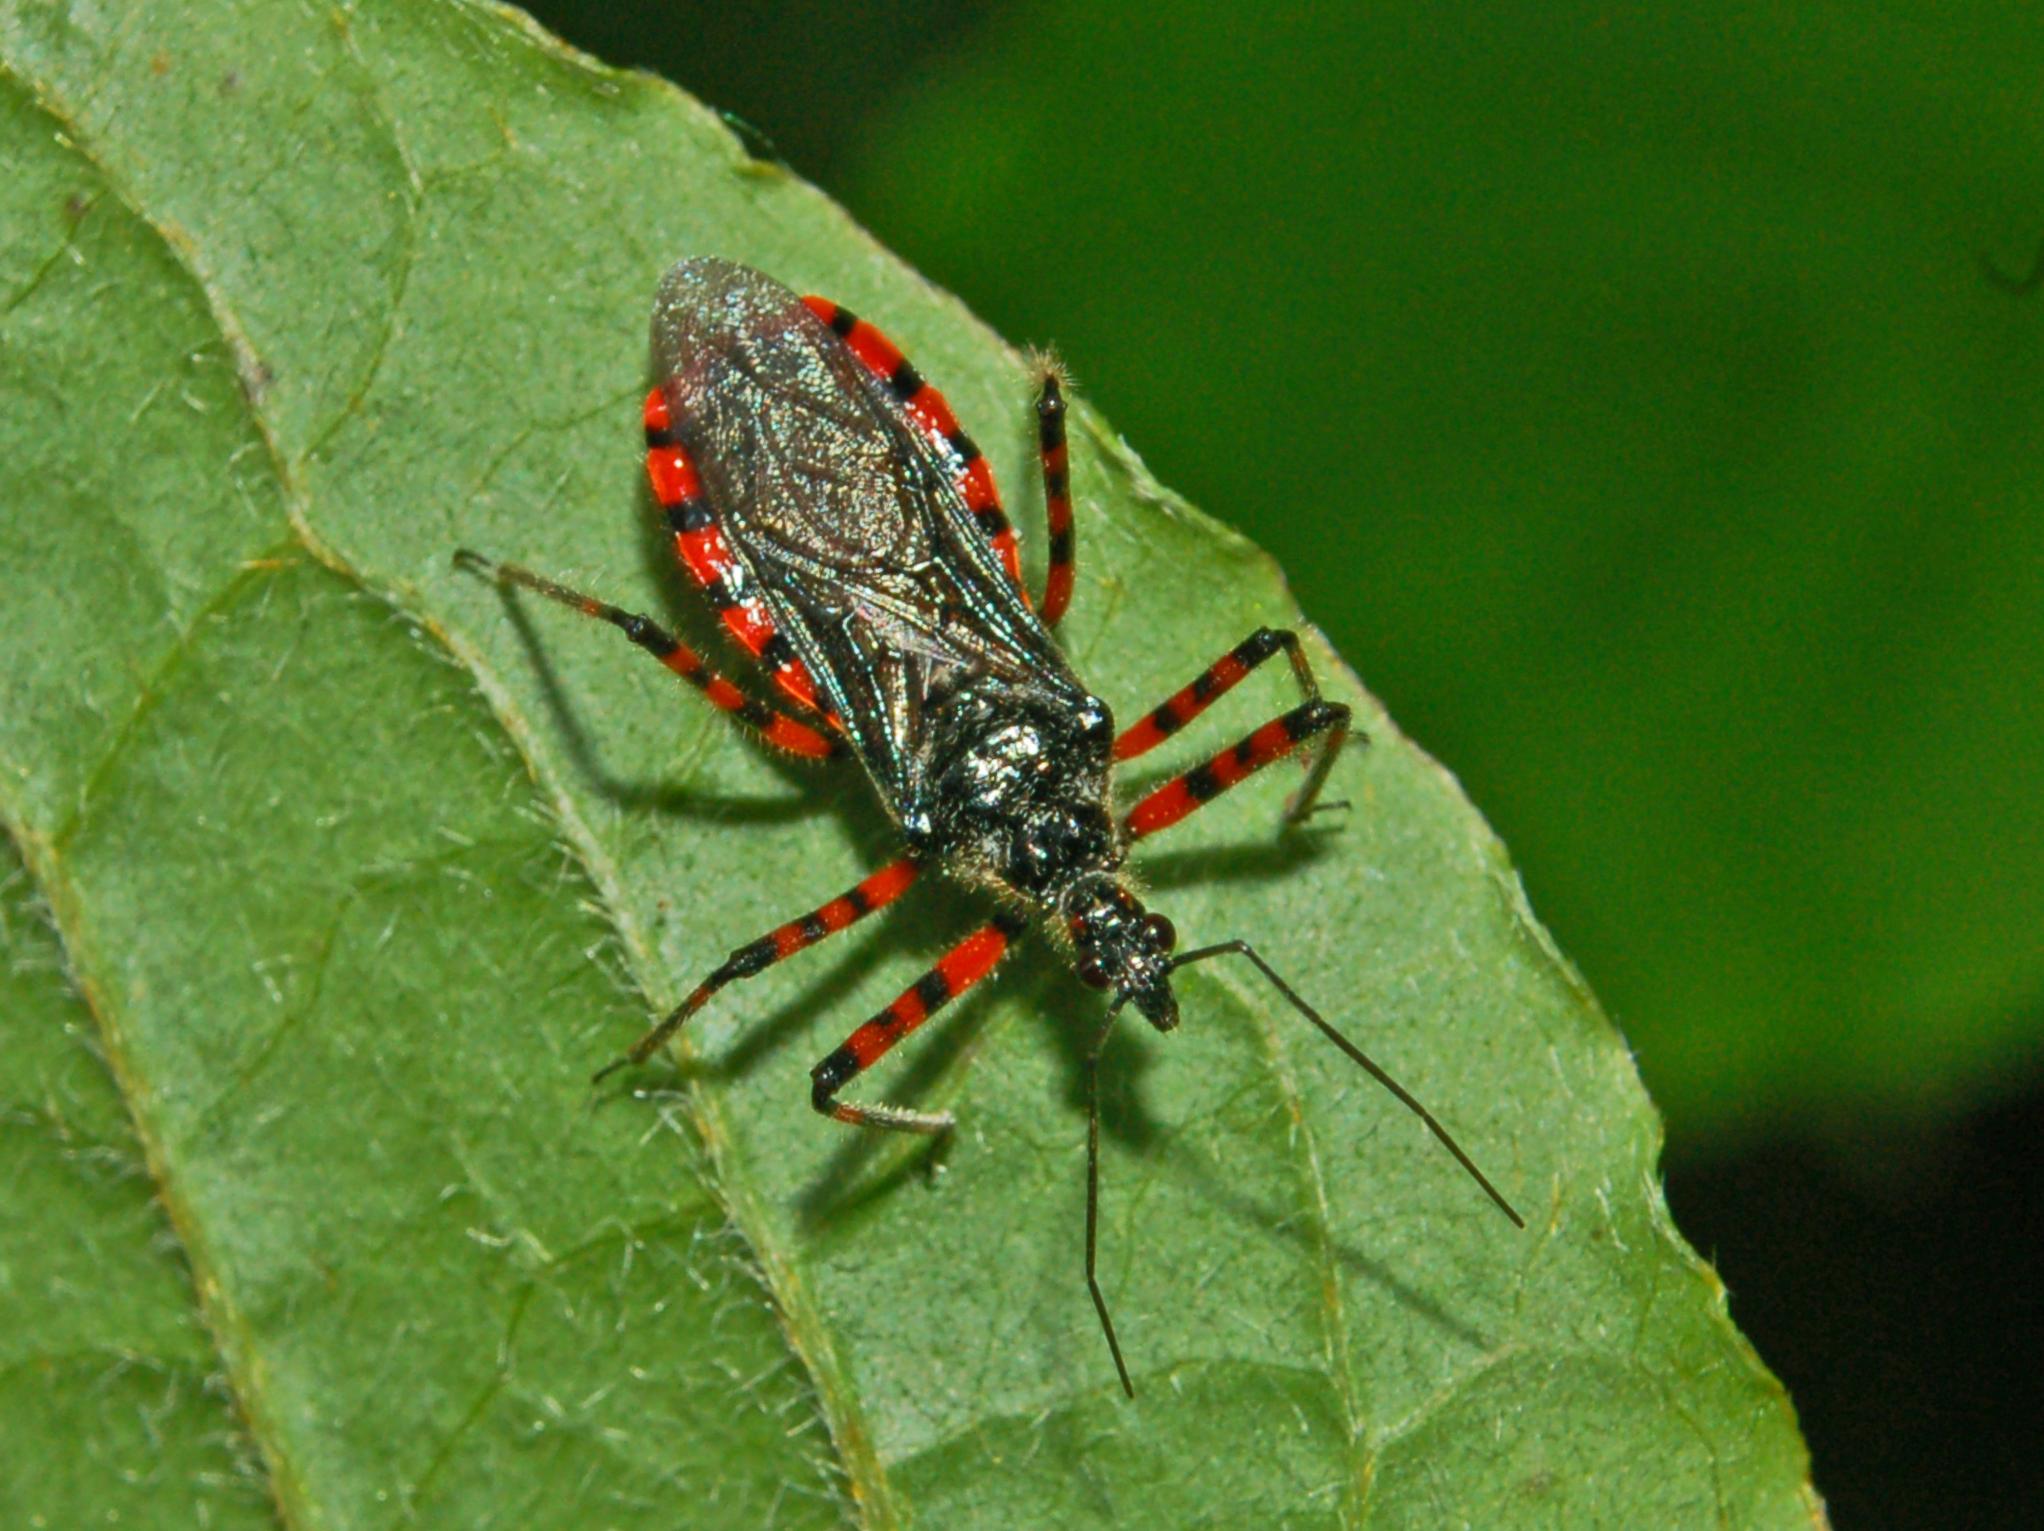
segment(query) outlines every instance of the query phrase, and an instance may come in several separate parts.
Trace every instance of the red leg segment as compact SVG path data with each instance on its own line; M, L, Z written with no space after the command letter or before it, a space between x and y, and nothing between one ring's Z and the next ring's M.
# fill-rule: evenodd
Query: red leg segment
M646 398L644 409L648 477L654 496L666 514L679 559L699 585L736 640L759 659L781 691L805 707L820 711L814 680L785 638L778 633L764 603L750 591L749 573L731 552L688 453L675 439L672 414L663 389L656 387Z
M816 1110L844 1123L929 1134L945 1131L954 1124L949 1113L928 1113L891 1105L864 1105L836 1100L837 1091L878 1060L931 1015L990 973L1025 928L1020 916L1005 911L960 942L882 1012L862 1025L812 1070L812 1104Z
M947 401L875 326L827 299L811 295L801 300L822 322L838 335L861 363L884 383L931 440L953 457L957 485L973 515L993 545L1018 589L1023 587L1016 535L1002 508L989 465L973 440L959 425Z
M594 618L610 623L673 672L703 693L710 703L755 731L770 744L800 756L822 759L842 753L842 742L745 694L727 679L710 669L699 655L651 619L578 592L519 566L499 563L465 548L455 554L456 562L500 583L525 588Z
M1314 698L1262 726L1230 748L1158 787L1134 806L1124 824L1130 840L1143 838L1174 824L1257 771L1316 740L1320 741L1305 784L1287 805L1285 819L1295 823L1309 814L1347 734L1351 714L1347 706Z
M1037 404L1039 458L1042 471L1048 539L1048 561L1041 611L1046 624L1056 624L1069 606L1073 590L1075 570L1075 539L1065 427L1064 381L1056 362L1045 359L1040 362L1042 375Z
M661 1022L639 1039L625 1056L608 1065L595 1076L598 1081L618 1068L642 1064L721 988L738 979L751 977L899 899L916 880L921 869L914 859L905 856L879 869L842 895L734 951L713 971Z
M1113 758L1120 761L1136 758L1164 742L1244 679L1252 671L1280 650L1287 652L1303 696L1309 700L1319 697L1319 689L1294 632L1259 628L1188 685L1121 733L1113 745Z

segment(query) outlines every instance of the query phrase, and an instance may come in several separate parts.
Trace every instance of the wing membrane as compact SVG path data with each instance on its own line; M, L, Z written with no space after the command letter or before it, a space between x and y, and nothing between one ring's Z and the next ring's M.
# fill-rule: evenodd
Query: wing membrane
M887 389L790 291L749 268L702 259L678 266L663 285L654 318L655 363L669 395L678 435L693 458L728 541L818 685L820 701L843 719L851 743L899 816L921 807L920 718L932 695L969 673L993 676L1019 688L1084 693L1040 622L1024 603L956 486L957 463L910 421Z

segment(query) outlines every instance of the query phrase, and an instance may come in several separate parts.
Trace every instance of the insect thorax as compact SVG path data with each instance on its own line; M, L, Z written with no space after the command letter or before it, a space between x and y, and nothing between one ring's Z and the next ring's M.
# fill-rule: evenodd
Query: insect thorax
M978 676L963 681L934 701L927 716L926 772L929 812L909 827L912 843L961 877L1005 887L1039 904L1051 904L1077 877L1118 867L1121 858L1109 802L1109 767L1114 724L1105 703L1082 692L1076 698Z

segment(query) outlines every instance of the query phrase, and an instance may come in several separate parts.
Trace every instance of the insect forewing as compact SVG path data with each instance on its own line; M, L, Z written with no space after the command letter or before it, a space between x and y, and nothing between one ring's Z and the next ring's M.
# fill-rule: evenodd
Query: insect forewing
M920 801L919 721L929 696L960 671L981 672L1013 685L1084 695L1046 631L1026 605L955 487L956 464L909 419L887 390L791 291L761 273L725 260L698 257L675 266L662 283L653 314L653 362L677 426L735 555L759 595L817 683L820 703L843 719L850 740L898 816Z

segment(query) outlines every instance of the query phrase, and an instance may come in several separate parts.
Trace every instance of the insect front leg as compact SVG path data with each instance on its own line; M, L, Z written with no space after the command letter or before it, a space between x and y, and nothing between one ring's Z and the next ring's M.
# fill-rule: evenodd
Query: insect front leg
M990 973L1025 928L1021 917L1005 911L955 945L926 974L877 1015L862 1025L812 1070L812 1104L818 1112L848 1124L927 1134L944 1133L955 1124L950 1113L930 1113L887 1104L861 1104L836 1100L837 1092L937 1011Z
M726 984L757 974L899 899L917 879L921 865L912 857L905 856L876 871L843 894L798 919L786 923L760 938L736 949L666 1017L637 1041L627 1054L598 1071L591 1083L598 1082L620 1068L642 1064L674 1035L686 1021Z
M831 758L843 752L841 741L770 705L749 697L730 681L708 667L700 655L651 619L576 591L522 567L498 562L466 548L455 552L455 563L502 585L525 588L593 618L607 622L704 695L711 704L776 747L807 758Z

